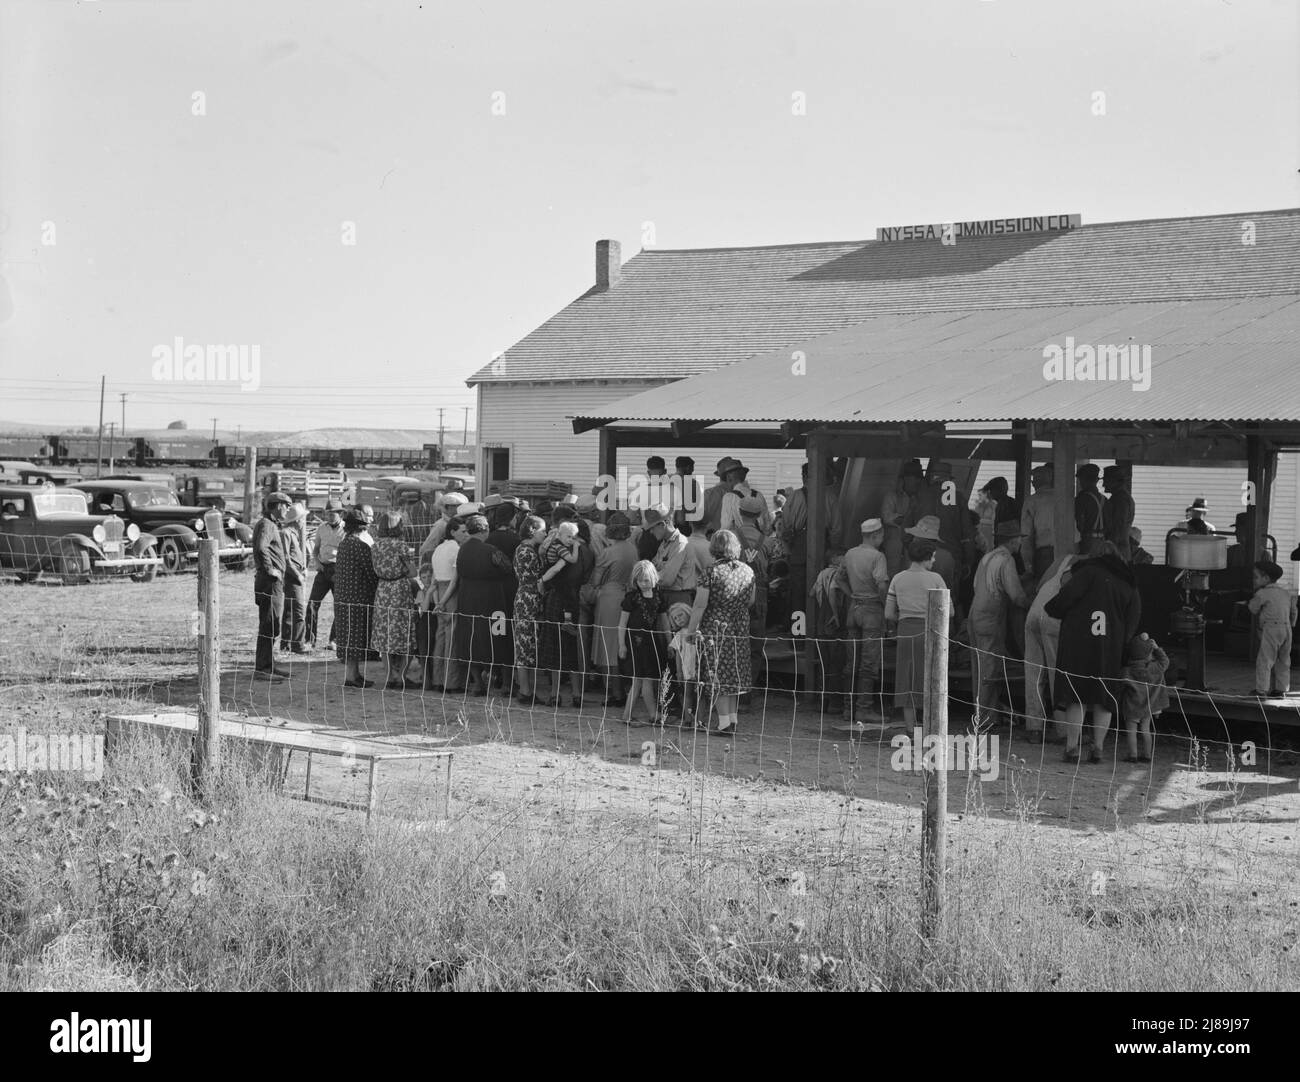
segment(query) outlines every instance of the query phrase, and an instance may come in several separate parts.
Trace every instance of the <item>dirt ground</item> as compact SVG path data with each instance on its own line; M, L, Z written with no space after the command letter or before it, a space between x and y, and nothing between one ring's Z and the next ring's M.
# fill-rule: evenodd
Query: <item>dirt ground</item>
M455 752L450 806L453 817L472 808L604 823L613 817L684 846L710 841L737 847L793 846L815 862L846 851L868 861L918 844L923 782L919 770L893 769L890 736L852 739L832 727L840 721L780 690L756 696L734 739L692 730L628 727L600 705L532 710L503 699L342 688L342 665L326 652L284 661L293 677L270 683L251 678L256 619L251 574L226 573L221 576L222 708L229 715L390 741L450 747ZM1113 741L1103 764L1064 765L1058 745L1035 746L1000 732L996 774L948 773L949 846L955 851L1025 828L1072 865L1154 882L1194 874L1232 889L1265 885L1284 891L1300 889L1300 762L1292 735L1166 718L1154 763L1134 767L1113 758ZM141 584L122 582L80 587L0 584L0 701L5 707L0 734L24 725L29 731L86 731L108 714L193 710L197 700L194 575ZM418 764L387 766L381 776L382 806L389 813L423 815L435 783L433 767ZM359 793L361 774L326 762L313 769L317 793ZM1230 759L1248 739L1256 746L1253 766ZM954 711L952 731L964 729L964 719Z

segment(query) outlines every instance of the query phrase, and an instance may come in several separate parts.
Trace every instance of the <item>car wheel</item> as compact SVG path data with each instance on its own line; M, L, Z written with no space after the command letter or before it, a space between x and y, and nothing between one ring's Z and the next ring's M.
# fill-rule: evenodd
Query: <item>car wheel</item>
M158 565L152 565L138 573L131 576L133 582L150 582L154 580L158 572ZM156 558L158 554L156 546L149 546L142 555L147 558Z
M162 560L162 571L167 574L176 574L184 567L185 562L183 549L179 541L174 538L166 538L161 541L158 552Z
M90 581L91 561L89 554L83 549L75 545L67 544L60 551L60 575L64 585L76 585L85 583Z

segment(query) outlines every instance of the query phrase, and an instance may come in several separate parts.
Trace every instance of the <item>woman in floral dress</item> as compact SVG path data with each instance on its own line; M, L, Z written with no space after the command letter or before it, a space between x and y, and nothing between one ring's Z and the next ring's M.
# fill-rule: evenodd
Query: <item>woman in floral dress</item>
M729 530L718 530L711 539L710 552L716 562L701 574L687 632L699 634L702 684L711 701L703 713L706 725L709 710L715 702L719 719L716 731L721 734L734 734L738 718L738 697L750 689L752 678L749 636L751 607L755 597L755 577L752 568L740 560L741 547L738 536Z
M542 598L539 586L539 578L544 569L537 549L546 536L546 524L539 516L527 516L520 527L521 542L515 550L513 563L518 585L514 602L514 658L516 666L519 702L528 705L533 702L538 658L538 624L542 611Z
M386 688L404 690L418 685L405 679L406 669L415 650L414 633L415 593L419 586L415 558L406 540L403 517L395 512L389 512L380 517L377 537L372 550L372 563L377 580L370 647L388 660Z
M365 680L361 667L370 649L371 613L377 581L371 559L371 547L361 536L367 528L367 518L359 508L353 508L344 515L344 536L339 544L336 557L334 584L334 634L337 657L345 663L344 686L362 688L373 686L373 681Z

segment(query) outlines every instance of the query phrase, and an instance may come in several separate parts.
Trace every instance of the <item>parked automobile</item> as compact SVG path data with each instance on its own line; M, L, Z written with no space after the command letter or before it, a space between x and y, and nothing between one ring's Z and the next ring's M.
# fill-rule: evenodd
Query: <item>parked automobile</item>
M409 494L414 494L424 501L424 507L404 529L407 542L418 544L426 538L430 529L440 516L437 502L445 486L437 482L404 476L366 478L356 482L354 502L357 506L370 505L377 515L390 510L401 510L412 505L405 502Z
M90 514L85 493L66 487L0 484L0 567L15 572L22 581L32 581L43 573L57 574L69 585L108 575L129 575L136 581L151 581L163 562L157 553L157 538L116 516Z
M184 478L181 485L181 494L187 504L227 510L243 520L244 484L242 479L193 475Z
M199 542L209 536L220 540L219 559L224 566L249 567L253 551L251 529L238 521L233 514L216 509L179 503L175 491L167 486L145 482L100 479L84 481L75 487L89 496L92 511L114 514L156 536L164 573L175 573L183 570L197 560Z
M76 469L54 466L46 466L25 462L8 460L0 464L0 480L4 483L14 483L37 486L51 485L60 486L78 483L84 479Z

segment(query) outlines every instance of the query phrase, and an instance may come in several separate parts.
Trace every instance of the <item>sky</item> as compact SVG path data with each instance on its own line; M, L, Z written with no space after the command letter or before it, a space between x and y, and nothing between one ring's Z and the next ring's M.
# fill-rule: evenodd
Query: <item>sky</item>
M128 429L185 420L193 428L392 427L461 427L475 397L463 380L593 285L595 240L619 239L625 260L640 250L870 239L878 226L1070 212L1089 223L1300 207L1300 37L1295 0L798 0L513 3L481 4L396 0L0 0L0 420L70 427L96 423L101 375L107 379L106 420L117 420L124 392ZM239 379L188 379L168 362L181 347L243 345L248 367Z

